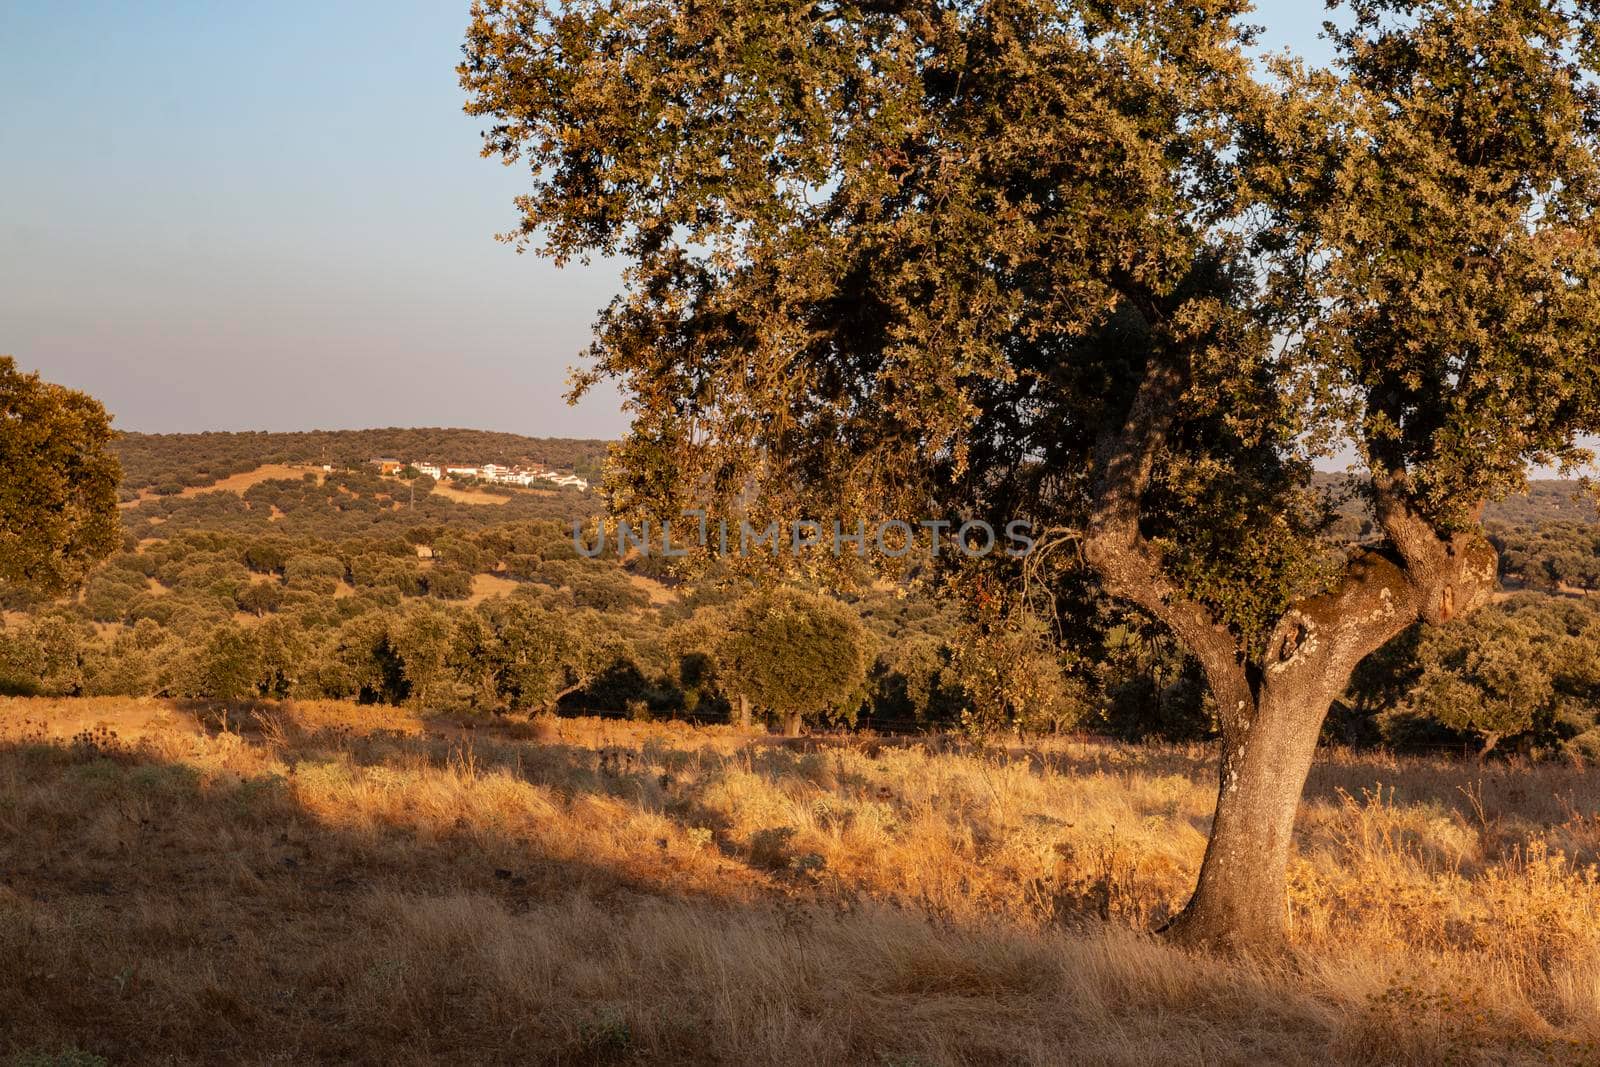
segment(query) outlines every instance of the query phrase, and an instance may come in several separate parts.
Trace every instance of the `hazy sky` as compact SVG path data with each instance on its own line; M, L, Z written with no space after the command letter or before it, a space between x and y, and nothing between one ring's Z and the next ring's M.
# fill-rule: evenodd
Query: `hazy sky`
M478 157L478 123L463 114L454 70L468 9L467 1L104 3L0 1L0 353L104 400L122 429L173 431L450 425L550 436L615 436L625 427L615 394L595 395L575 409L562 401L568 368L578 361L594 318L616 288L616 269L600 264L562 269L494 241L516 218L509 199L525 186L524 174ZM1320 58L1320 5L1312 0L1264 0L1257 11L1270 43Z

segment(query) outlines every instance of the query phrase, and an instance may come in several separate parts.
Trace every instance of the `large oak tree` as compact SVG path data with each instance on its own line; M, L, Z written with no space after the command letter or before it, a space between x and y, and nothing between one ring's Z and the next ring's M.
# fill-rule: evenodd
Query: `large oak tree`
M1478 528L1483 502L1519 488L1529 462L1580 462L1580 436L1600 429L1595 52L1590 0L1353 0L1340 17L1331 70L1257 61L1243 0L570 0L479 0L459 68L472 113L489 119L485 151L530 167L514 240L556 257L612 255L626 263L625 288L603 315L581 385L618 378L630 396L633 430L614 457L613 504L668 514L691 503L750 517L1027 517L1052 530L1041 560L1079 558L1100 591L1156 617L1201 661L1218 710L1222 742L1218 806L1196 893L1170 930L1185 942L1266 943L1281 936L1293 820L1324 715L1359 661L1415 622L1442 623L1485 602L1495 582L1496 557ZM1311 463L1343 441L1352 443L1381 540L1334 554L1321 537ZM1067 583L1074 569L1035 561L1022 574Z
M116 498L121 468L109 445L114 433L102 404L86 394L41 380L39 375L20 372L11 356L0 356L0 584L10 583L53 596L75 588L94 564L120 546L121 530Z

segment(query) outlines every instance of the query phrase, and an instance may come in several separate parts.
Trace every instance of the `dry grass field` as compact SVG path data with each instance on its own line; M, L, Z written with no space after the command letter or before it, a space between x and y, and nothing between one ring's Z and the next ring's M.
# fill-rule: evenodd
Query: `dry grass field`
M1143 933L1182 902L1203 851L1212 775L1203 751L1065 743L981 753L938 741L823 739L795 747L724 728L556 719L472 728L383 709L305 704L228 712L147 701L0 701L0 1054L24 1063L451 1062L818 1064L1600 1063L1600 779L1575 767L1480 767L1331 752L1312 771L1292 873L1292 948L1281 958L1228 960L1181 954Z
M469 606L475 606L492 597L509 595L517 590L520 584L516 580L489 574L480 573L472 575L471 586L471 593L465 602Z

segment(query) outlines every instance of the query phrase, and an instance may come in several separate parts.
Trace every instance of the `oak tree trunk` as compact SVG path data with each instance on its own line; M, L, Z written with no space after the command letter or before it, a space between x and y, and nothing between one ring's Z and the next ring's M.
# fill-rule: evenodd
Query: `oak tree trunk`
M1296 816L1323 722L1330 706L1318 692L1291 694L1266 694L1253 714L1229 721L1223 726L1218 798L1211 834L1195 890L1187 906L1167 927L1168 936L1183 944L1265 949L1282 940L1285 931L1287 870Z
M738 697L737 725L742 728L747 729L752 725L752 718L751 705L747 695L740 693Z
M1325 715L1359 663L1414 623L1443 624L1490 601L1498 579L1498 556L1479 528L1444 531L1418 509L1405 471L1377 465L1371 472L1373 511L1385 543L1350 554L1341 575L1323 590L1289 603L1258 652L1244 646L1218 613L1171 576L1162 547L1141 529L1143 502L1187 377L1186 367L1151 362L1121 428L1106 431L1098 446L1095 498L1081 541L1083 556L1108 595L1134 603L1164 624L1201 664L1218 707L1222 738L1218 799L1213 826L1195 893L1166 931L1178 942L1241 948L1271 947L1285 936L1288 859L1299 802ZM1481 519L1482 500L1469 510Z
M1486 762L1487 758L1496 747L1501 739L1501 734L1491 732L1485 736L1481 747L1476 756L1476 762L1481 765Z
M783 737L800 737L802 733L802 726L803 718L800 712L790 712L783 715Z

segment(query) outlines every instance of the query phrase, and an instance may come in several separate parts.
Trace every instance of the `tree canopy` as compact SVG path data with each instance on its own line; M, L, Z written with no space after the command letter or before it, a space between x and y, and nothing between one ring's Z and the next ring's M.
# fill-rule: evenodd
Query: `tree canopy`
M1596 29L1588 0L1350 0L1326 70L1288 59L1257 60L1245 0L1016 0L879 4L478 0L459 69L471 113L488 119L484 151L530 170L513 240L556 257L621 256L625 288L604 312L579 388L616 378L631 399L633 430L613 458L612 506L669 515L688 505L756 517L1030 519L1050 532L1043 557L1012 565L1011 579L1040 579L1055 597L1076 577L1160 620L1199 660L1218 710L1223 744L1218 814L1198 893L1177 928L1201 940L1270 937L1283 920L1282 887L1295 806L1322 719L1360 661L1416 621L1441 623L1488 602L1498 566L1478 523L1485 502L1522 487L1529 463L1584 461L1581 436L1600 430L1600 241ZM1378 537L1354 553L1329 547L1312 464L1352 444Z
M59 593L79 584L91 566L121 545L117 500L120 466L108 448L113 432L103 406L88 395L40 380L38 375L19 372L12 357L0 355L0 583L12 583L47 593Z
M730 693L747 697L758 709L784 718L791 734L802 718L846 714L850 697L861 698L872 651L869 638L852 610L835 601L789 589L780 589L751 595L730 611L725 632L714 648L719 681Z
M1327 581L1310 538L1317 513L1301 500L1311 458L1343 432L1381 483L1390 527L1412 515L1447 531L1467 522L1486 499L1520 486L1527 462L1580 459L1574 435L1600 427L1600 369L1594 357L1594 101L1575 4L1355 3L1331 73L1280 63L1268 78L1251 62L1242 1L1182 5L1035 0L1010 4L764 7L660 1L627 6L509 0L476 5L461 72L472 112L492 119L485 150L527 163L535 177L515 237L557 256L623 255L628 286L602 317L587 382L614 375L627 385L637 413L621 472L650 507L673 507L712 488L734 499L755 478L769 499L826 514L922 513L932 500L1081 527L1125 480L1163 570L1244 636L1261 639L1291 600ZM1130 461L1110 471L1106 449Z

